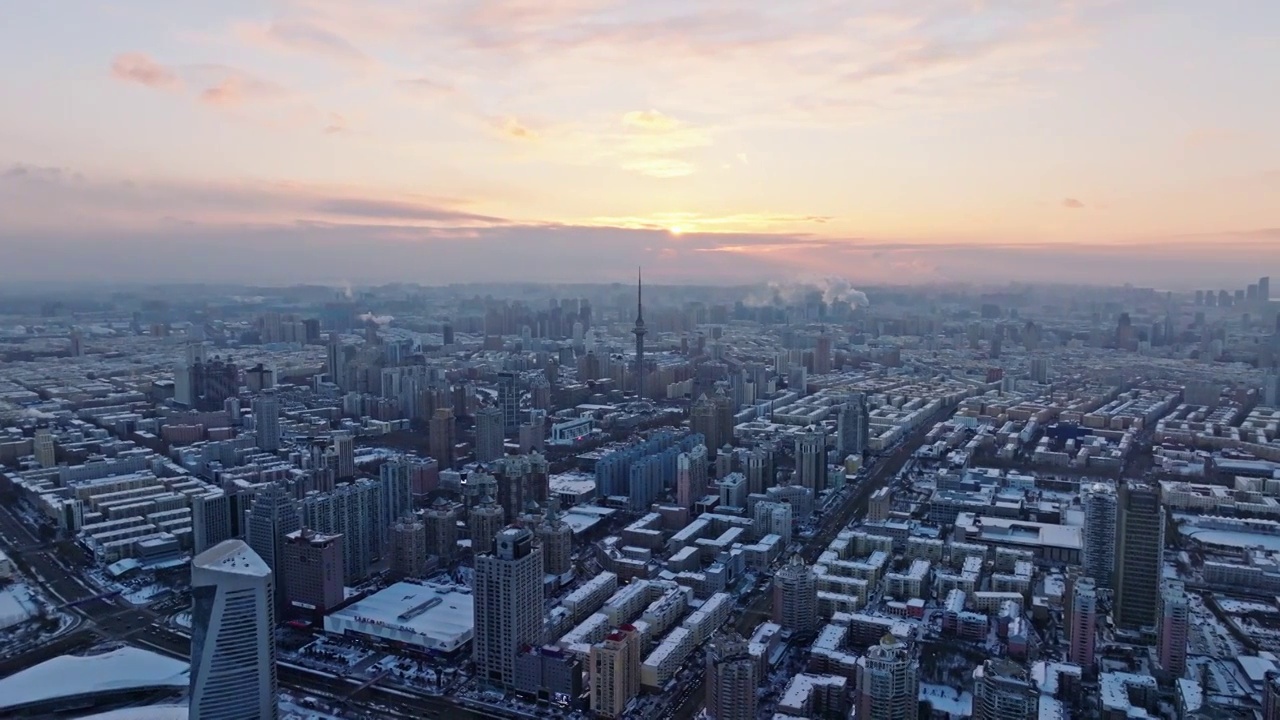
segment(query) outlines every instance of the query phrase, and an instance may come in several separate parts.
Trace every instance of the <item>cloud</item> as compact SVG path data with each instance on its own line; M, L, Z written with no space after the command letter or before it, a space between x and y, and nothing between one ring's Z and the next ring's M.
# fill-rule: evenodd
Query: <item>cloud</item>
M440 208L409 202L369 199L337 197L317 200L312 206L316 211L328 215L348 216L397 220L421 220L459 222L474 222L488 224L500 224L508 222L501 218Z
M451 84L428 77L417 77L398 81L397 85L404 90L415 93L445 96L457 93L457 88Z
M539 135L536 131L525 125L513 117L508 117L500 119L491 120L490 123L497 131L503 137L520 141L530 141L539 139Z
M111 75L119 80L141 84L154 89L174 90L182 88L182 81L173 70L160 64L145 54L136 52L122 53L114 58L111 65Z
M626 127L645 131L666 132L680 127L681 123L673 118L655 110L646 110L642 111L633 111L625 113L622 119L622 123Z
M239 36L253 44L323 57L328 59L364 67L373 64L373 59L342 36L339 32L310 21L298 18L271 21L265 25L243 25L238 28Z
M220 72L222 77L199 93L200 100L205 103L217 106L237 106L247 101L280 99L288 94L287 90L278 84L262 79L245 72L229 68L222 68Z
M328 123L321 131L327 135L333 135L346 134L351 130L345 117L337 113L330 113Z
M673 158L651 157L624 159L620 165L622 169L657 178L672 178L688 176L696 172L696 165L687 161Z
M1061 204L1065 208L1073 210L1085 209L1085 204L1078 199L1069 197L1063 199Z

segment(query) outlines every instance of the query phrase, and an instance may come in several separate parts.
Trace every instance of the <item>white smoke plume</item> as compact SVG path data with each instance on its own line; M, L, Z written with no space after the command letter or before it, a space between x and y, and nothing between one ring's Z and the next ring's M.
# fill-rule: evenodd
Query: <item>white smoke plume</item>
M370 313L365 313L359 316L359 320L362 322L367 322L372 321L380 326L389 324L394 320L394 316L388 315L374 315Z
M56 415L38 410L33 408L25 408L22 412L23 416L28 418L42 420L48 420L55 419Z
M839 301L845 301L855 308L868 306L870 302L866 294L856 288L846 279L830 277L783 282L771 282L757 291L751 293L744 302L748 305L758 306L765 305L790 305L804 303L812 293L820 294L823 301L829 304Z

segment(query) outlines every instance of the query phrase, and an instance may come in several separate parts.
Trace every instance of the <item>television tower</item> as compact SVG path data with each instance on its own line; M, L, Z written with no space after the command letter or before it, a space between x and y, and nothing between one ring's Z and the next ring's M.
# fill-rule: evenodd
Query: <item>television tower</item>
M636 387L637 401L644 398L644 338L647 332L643 318L642 305L642 278L641 271L638 267L637 300L637 317L632 332L635 336L635 353Z

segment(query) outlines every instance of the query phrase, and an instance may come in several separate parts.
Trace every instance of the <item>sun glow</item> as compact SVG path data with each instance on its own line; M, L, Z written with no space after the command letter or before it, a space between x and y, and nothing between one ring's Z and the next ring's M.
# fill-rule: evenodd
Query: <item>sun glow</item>
M682 226L673 226L669 228L669 233L674 236L680 236L683 232Z

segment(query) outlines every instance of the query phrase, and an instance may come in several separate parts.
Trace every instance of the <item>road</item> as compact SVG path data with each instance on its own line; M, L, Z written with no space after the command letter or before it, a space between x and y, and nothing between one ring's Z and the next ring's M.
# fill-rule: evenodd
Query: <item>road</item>
M870 495L877 489L888 484L905 465L936 423L949 417L955 410L956 404L947 404L913 431L890 455L880 458L871 469L868 474L840 504L823 518L820 530L806 542L800 553L806 562L812 564L849 523L865 516ZM741 636L749 638L757 626L771 616L771 587L767 587L757 592L737 620L735 630ZM705 703L705 679L700 672L693 686L680 694L676 711L671 716L677 720L691 720Z

